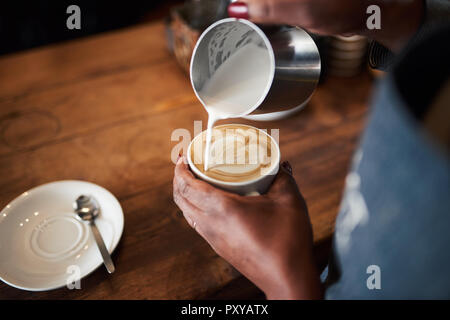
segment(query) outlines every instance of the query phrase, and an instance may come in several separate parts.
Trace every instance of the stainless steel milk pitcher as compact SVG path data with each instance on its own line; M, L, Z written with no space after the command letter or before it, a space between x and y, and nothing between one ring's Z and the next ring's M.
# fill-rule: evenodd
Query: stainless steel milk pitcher
M214 73L227 58L243 48L247 44L252 43L267 50L271 58L271 68L272 72L271 83L264 97L260 97L262 102L258 105L249 106L249 112L244 118L255 120L273 120L285 117L301 109L309 100L319 80L321 65L318 48L310 35L301 28L284 26L259 26L247 20L231 18L227 18L216 22L205 30L196 44L192 57L190 71L192 85L198 98L203 102L201 90L207 81L212 77ZM236 79L237 82L243 79Z

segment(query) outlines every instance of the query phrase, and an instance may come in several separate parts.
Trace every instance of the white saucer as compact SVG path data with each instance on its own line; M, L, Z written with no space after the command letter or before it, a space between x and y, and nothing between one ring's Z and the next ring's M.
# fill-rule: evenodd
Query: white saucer
M73 210L73 202L81 194L93 196L98 200L101 210L96 223L110 253L115 249L121 237L124 225L123 211L117 199L107 190L97 185L88 182L67 180L45 184L32 189L24 193L15 199L0 212L0 279L11 286L21 289L33 291L41 291L55 289L66 285L69 277L73 277L77 271L75 266L79 267L80 277L84 277L100 266L103 262L87 222L79 220Z

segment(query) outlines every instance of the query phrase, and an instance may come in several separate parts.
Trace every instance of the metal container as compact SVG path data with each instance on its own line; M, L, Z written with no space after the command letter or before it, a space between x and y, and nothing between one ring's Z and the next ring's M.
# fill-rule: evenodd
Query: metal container
M247 115L243 118L255 120L273 120L285 117L303 108L309 100L319 80L321 67L319 52L315 43L308 33L299 27L276 26L258 26L248 20L228 18L216 22L207 28L200 37L194 49L190 67L191 82L197 96L203 104L201 90L207 81L213 76L215 72L226 59L240 50L247 44L252 43L267 50L270 57L272 74L264 96L258 99L259 103L249 107ZM236 79L236 81L245 81L245 79Z
M194 47L202 32L211 24L219 20L227 17L227 8L230 2L229 0L189 0L180 5L175 6L170 10L170 14L166 20L166 31L167 43L169 51L175 55L177 61L184 71L188 73L191 59Z

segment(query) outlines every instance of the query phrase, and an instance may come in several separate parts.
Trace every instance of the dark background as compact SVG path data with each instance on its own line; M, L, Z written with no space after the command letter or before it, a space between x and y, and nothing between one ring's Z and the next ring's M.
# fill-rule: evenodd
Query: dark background
M0 5L0 55L14 52L48 44L81 37L149 21L167 16L171 6L182 3L182 0L156 0L138 1L134 0L120 1L102 1L84 0L78 1L52 0L54 1L44 0L32 1L17 0L13 1L2 1ZM66 26L66 20L71 15L66 13L67 6L77 4L81 10L81 30L69 30Z

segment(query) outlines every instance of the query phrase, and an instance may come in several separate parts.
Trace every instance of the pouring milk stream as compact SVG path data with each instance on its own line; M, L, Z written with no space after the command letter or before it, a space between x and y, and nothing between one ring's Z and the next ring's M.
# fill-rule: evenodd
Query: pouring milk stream
M212 129L216 120L231 118L235 118L246 114L250 108L256 104L258 98L264 94L270 74L270 56L266 50L252 43L250 43L234 54L219 67L200 92L202 94L204 106L208 114L207 134L205 151L204 168L206 172L210 163L210 153L212 134Z

